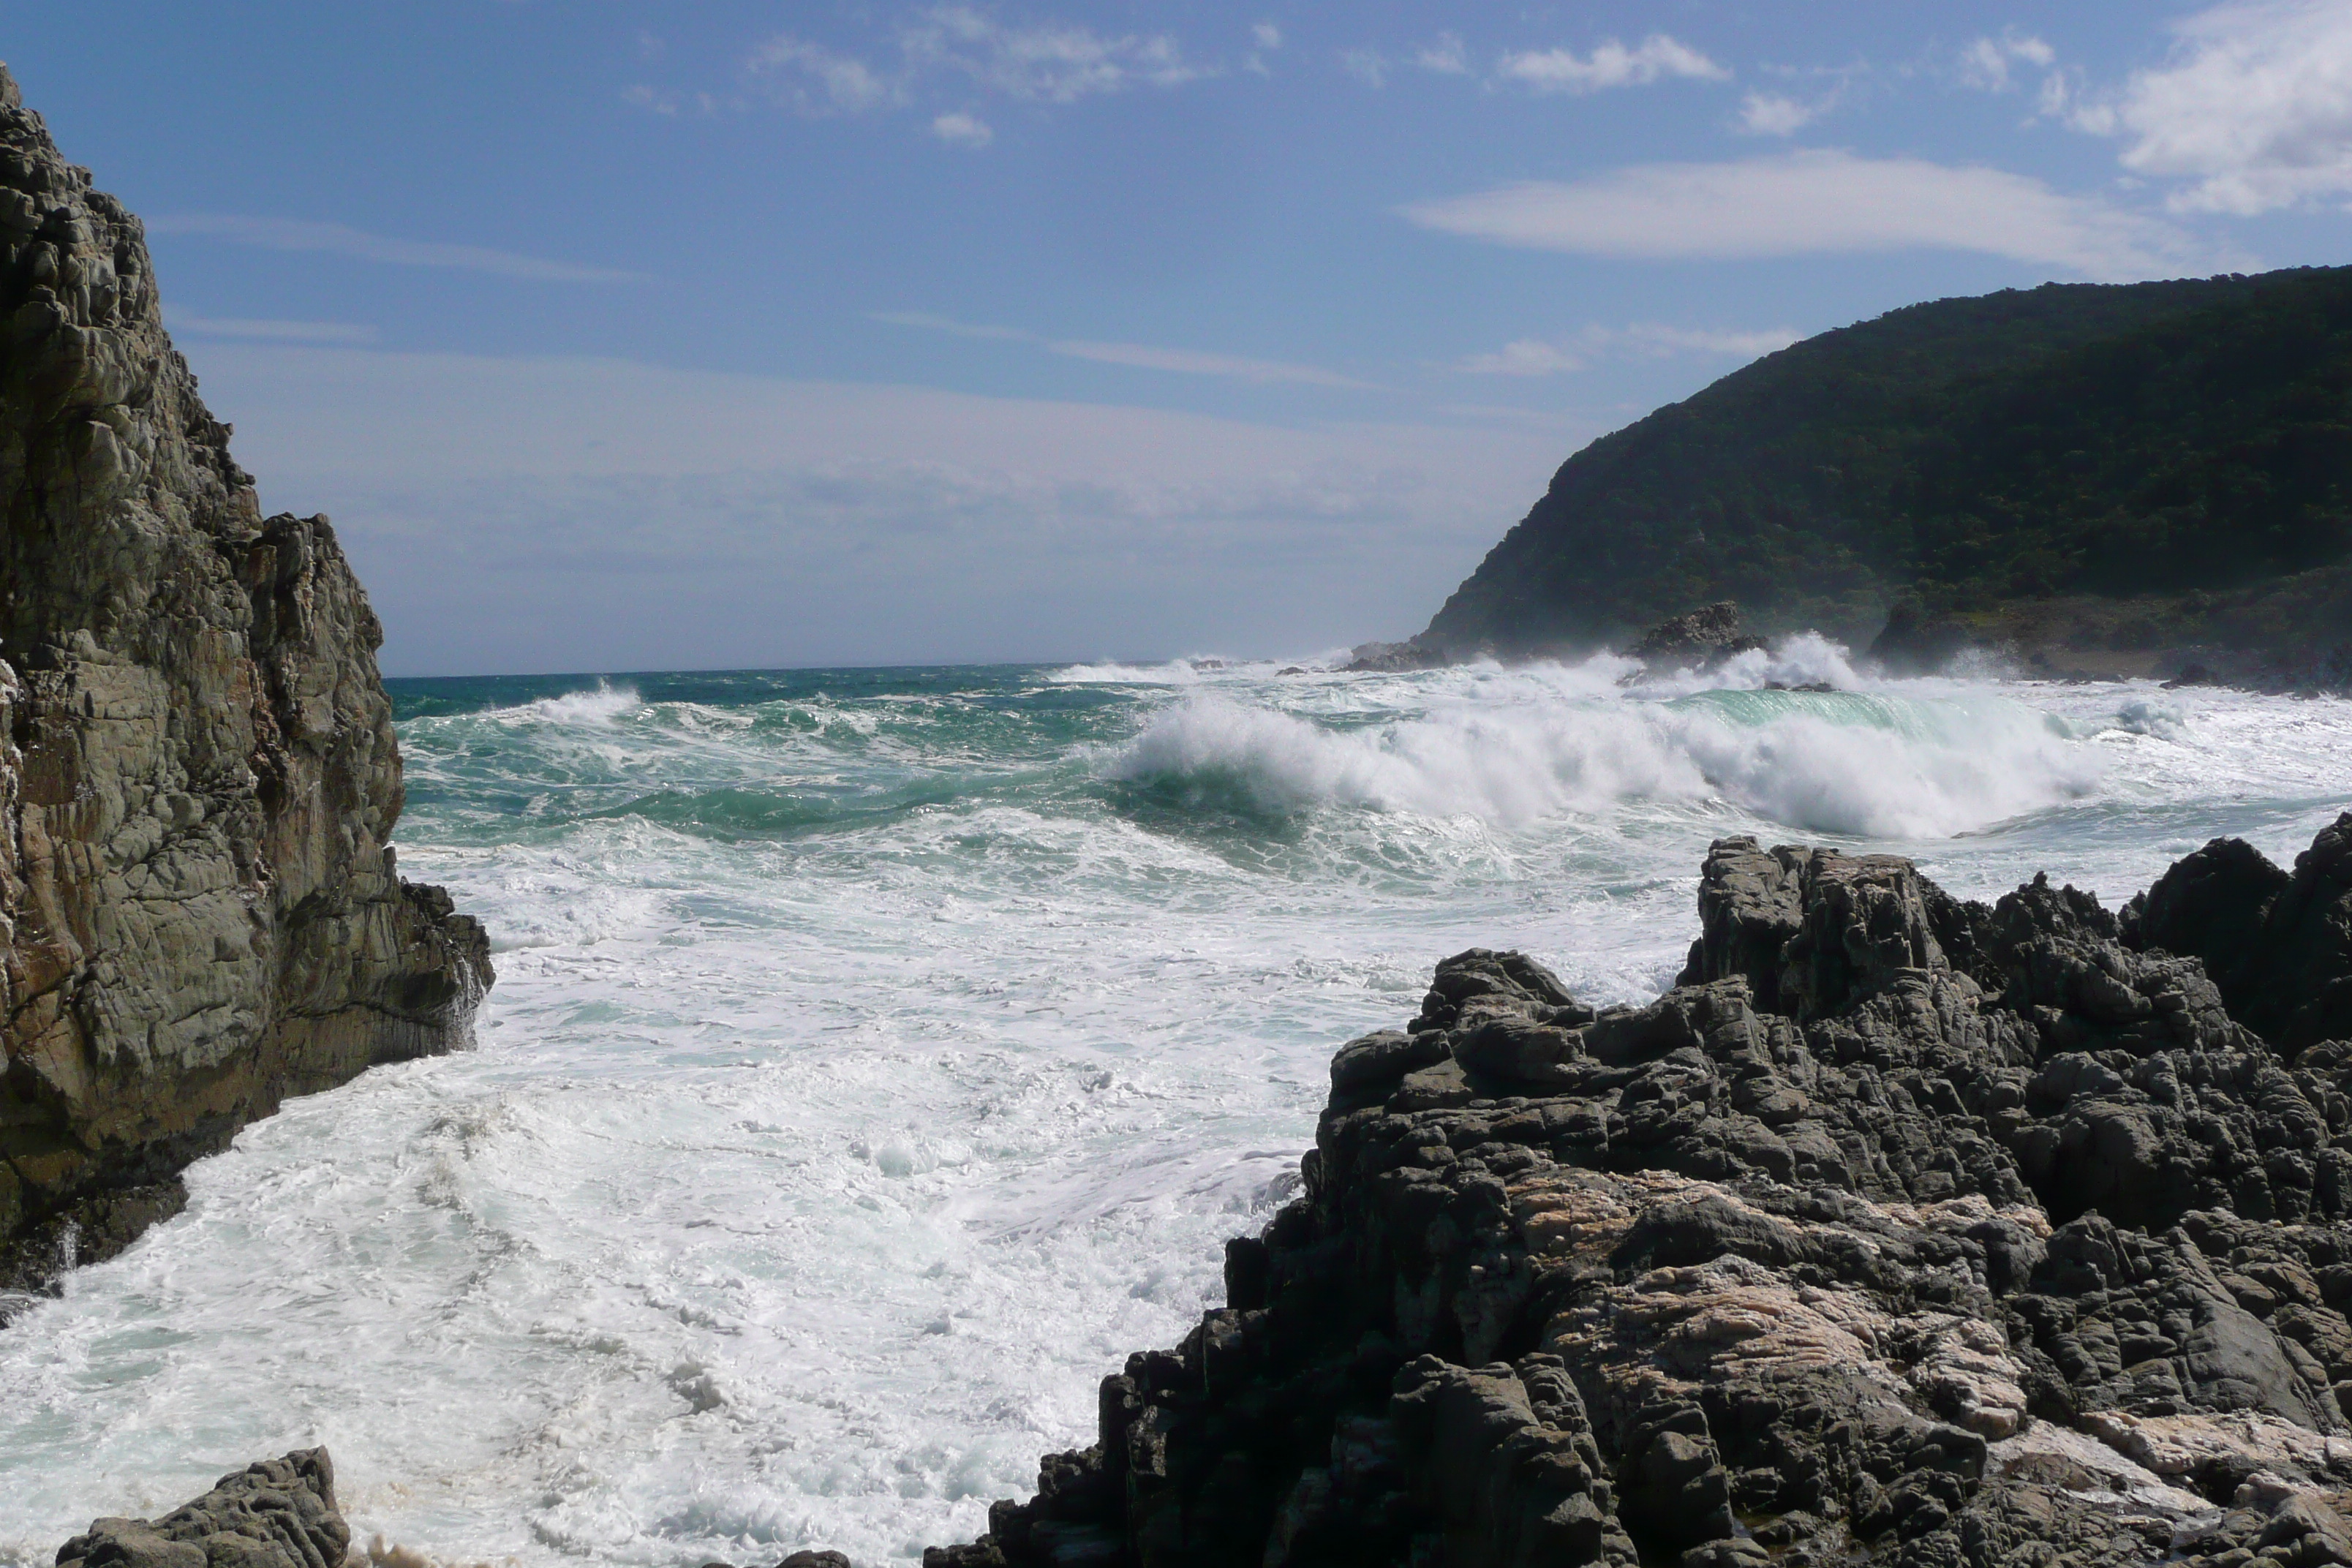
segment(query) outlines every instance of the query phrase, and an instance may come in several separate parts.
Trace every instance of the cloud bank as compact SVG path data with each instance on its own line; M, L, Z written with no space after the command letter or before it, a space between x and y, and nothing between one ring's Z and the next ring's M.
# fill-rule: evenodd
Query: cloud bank
M1652 84L1663 79L1727 80L1731 72L1703 54L1664 34L1654 34L1631 50L1616 40L1608 40L1582 58L1567 48L1505 54L1496 67L1499 77L1538 90L1581 94L1601 89Z
M2165 67L2134 73L2119 94L2078 108L2074 118L2079 128L2126 138L2121 162L2137 174L2190 183L2169 198L2173 210L2249 216L2308 202L2341 202L2352 194L2352 9L2336 0L2284 0L2271 4L2227 5L2176 24L2177 47Z
M241 343L194 343L192 357L271 508L330 511L387 626L386 669L419 673L1155 656L1212 651L1293 655L1413 629L1538 493L1575 440L1552 432L1372 424L1285 427L1171 412L682 371L609 360L484 358Z
M2029 177L1979 166L1952 166L1914 158L1871 159L1826 150L1720 163L1642 165L1577 183L1528 182L1407 206L1402 216L1428 229L1510 246L1624 259L1735 259L1926 248L1976 252L2105 279L2128 279L2190 270L2213 259L2195 240L2167 224L2122 211L2095 199L2064 195Z
M646 282L646 275L634 271L585 266L470 245L408 240L372 234L337 223L200 213L164 215L146 220L145 229L152 235L200 237L280 251L330 253L384 264L458 269L534 281L588 283Z

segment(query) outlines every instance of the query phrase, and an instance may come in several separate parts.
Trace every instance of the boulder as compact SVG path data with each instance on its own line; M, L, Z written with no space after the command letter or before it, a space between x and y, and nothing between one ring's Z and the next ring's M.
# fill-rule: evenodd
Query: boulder
M298 1451L226 1475L211 1491L157 1520L100 1519L58 1549L58 1568L343 1568L352 1535L337 1507L331 1458L322 1447Z
M1738 654L1765 647L1763 640L1744 632L1738 605L1727 599L1654 625L1625 650L1626 654L1654 669L1692 668L1706 670Z

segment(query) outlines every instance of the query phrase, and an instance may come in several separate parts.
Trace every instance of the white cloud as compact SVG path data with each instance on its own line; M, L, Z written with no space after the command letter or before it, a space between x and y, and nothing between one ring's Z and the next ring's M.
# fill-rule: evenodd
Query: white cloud
M1789 347L1803 335L1784 327L1757 331L1682 329L1657 323L1633 323L1615 334L1616 339L1636 352L1658 357L1685 352L1746 358L1759 357Z
M1787 96L1752 90L1745 96L1739 108L1738 129L1748 135L1789 136L1818 117L1827 106L1826 102L1806 103Z
M984 87L1024 101L1067 103L1090 96L1116 93L1140 84L1171 87L1208 73L1185 60L1174 38L1166 34L1104 36L1078 24L1013 28L968 6L948 5L933 8L899 32L899 41L911 68L959 69Z
M856 114L903 100L904 89L857 58L788 35L778 35L757 48L745 64L755 76L782 76L783 100L804 114Z
M1030 342L1058 355L1135 368L1213 376L1260 384L1294 384L1358 391L1384 390L1373 384L1315 366L1197 351L1133 343L1051 339L1017 328L967 323L928 311L874 312L870 319L886 323L936 331L967 338Z
M2127 137L2121 162L2137 174L2192 182L2169 199L2173 209L2249 216L2297 204L2352 196L2352 10L2338 0L2279 0L2275 3L2221 5L2179 22L2173 58L2163 67L2134 73L2118 96L2079 108L2072 121L2080 129Z
M2210 268L2232 258L2207 250L2170 226L2086 198L2064 195L2031 178L1985 167L1954 167L1910 158L1864 159L1842 152L1803 152L1728 163L1641 165L1575 184L1530 182L1406 207L1402 215L1423 227L1506 245L1621 258L1736 258L1928 248L1975 252L2100 279L2140 278Z
M166 325L173 333L242 340L321 344L362 344L373 342L379 337L376 328L365 324L260 319L205 317L168 307L164 312Z
M1650 84L1665 78L1718 80L1729 79L1730 71L1697 51L1664 35L1655 33L1631 50L1614 39L1604 42L1583 58L1566 48L1506 54L1497 67L1501 75L1541 91L1562 91L1580 94L1600 89Z
M1434 42L1416 50L1414 63L1422 68L1441 74L1467 75L1472 70L1465 46L1460 36L1442 32Z
M607 283L646 281L646 276L634 271L577 265L477 246L406 240L375 235L334 223L214 214L167 214L148 219L145 226L150 235L202 237L280 251L339 254L378 263L467 270L535 281Z
M1499 350L1468 356L1455 367L1464 373L1532 377L1580 371L1588 363L1583 356L1559 344L1538 339L1521 339L1508 343Z
M932 122L933 132L944 142L977 149L986 147L993 139L992 128L969 112L957 111L940 115Z
M926 329L973 339L1034 342L1034 334L1015 328L962 322L928 311L873 312L869 319L884 323Z
M648 109L656 114L677 114L677 100L646 82L637 82L621 89L621 102L635 104L640 109Z
M2015 85L2011 73L2012 63L2019 63L2047 70L2055 63L2055 51L2039 37L2021 34L2013 29L2006 29L1999 37L1981 36L1961 47L1955 70L1961 84L1978 90L1998 93L2009 91Z
M1351 48L1342 51L1339 58L1342 68L1349 75L1373 88L1384 86L1388 63L1380 52L1368 47Z
M1269 21L1262 21L1252 26L1251 33L1255 47L1244 55L1242 69L1261 76L1270 76L1271 72L1264 58L1264 55L1278 50L1283 43L1283 34L1276 25Z
M1444 588L1464 576L1591 428L1529 431L1400 425L1274 426L1165 411L686 371L606 360L496 358L197 342L195 366L271 507L329 510L389 631L383 660L393 672L721 667L1225 652L1293 654L1415 630Z
M1044 346L1055 354L1119 365L1191 374L1209 375L1262 384L1286 383L1351 390L1381 391L1376 385L1313 366L1200 352L1127 343L1074 341L1050 341Z
M1660 323L1633 323L1620 329L1593 325L1566 340L1521 339L1497 351L1468 356L1454 367L1462 373L1533 377L1577 372L1605 357L1662 358L1687 353L1749 359L1775 352L1799 341L1801 334L1790 330L1735 331L1680 328Z

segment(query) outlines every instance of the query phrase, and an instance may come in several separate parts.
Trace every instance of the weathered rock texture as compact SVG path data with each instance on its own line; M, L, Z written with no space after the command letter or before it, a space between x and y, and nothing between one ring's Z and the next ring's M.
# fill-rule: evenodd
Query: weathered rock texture
M1300 1198L1226 1256L1227 1300L1174 1351L1137 1355L1102 1384L1098 1444L1046 1458L1033 1501L998 1503L981 1542L929 1552L929 1565L1429 1565L1880 1563L1980 1568L2167 1562L2272 1568L2351 1562L2352 1043L2335 1031L2352 958L2352 816L2286 873L2223 841L2180 863L2119 921L2089 896L2038 879L1989 907L1953 900L1899 858L1719 841L1704 867L1701 933L1677 986L1649 1006L1593 1012L1525 956L1473 950L1443 963L1417 1018L1341 1048ZM2267 1040L2231 1015L2233 996L2280 1034Z
M402 806L401 762L373 656L382 632L324 518L267 517L164 330L141 224L66 161L0 69L0 1284L30 1284L73 1257L104 1256L180 1201L175 1172L289 1096L340 1084L371 1064L447 1049L462 1040L491 973L483 932L437 889L401 882L387 839Z
M61 1547L56 1560L60 1568L343 1568L350 1554L351 1533L337 1507L331 1459L324 1447L297 1451L224 1477L213 1490L155 1521L102 1518Z

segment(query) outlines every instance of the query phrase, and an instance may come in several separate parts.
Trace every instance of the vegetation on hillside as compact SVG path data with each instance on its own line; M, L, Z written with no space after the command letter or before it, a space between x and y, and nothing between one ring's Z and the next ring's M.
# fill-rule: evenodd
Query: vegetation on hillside
M2245 589L2352 557L2352 267L2128 286L2059 285L1914 306L1793 345L1582 449L1560 468L1544 497L1452 596L1417 643L1429 652L1528 652L1605 642L1696 605L1733 597L1766 629L1806 625L1867 638L1899 599L1945 617L2060 596L2166 598Z

